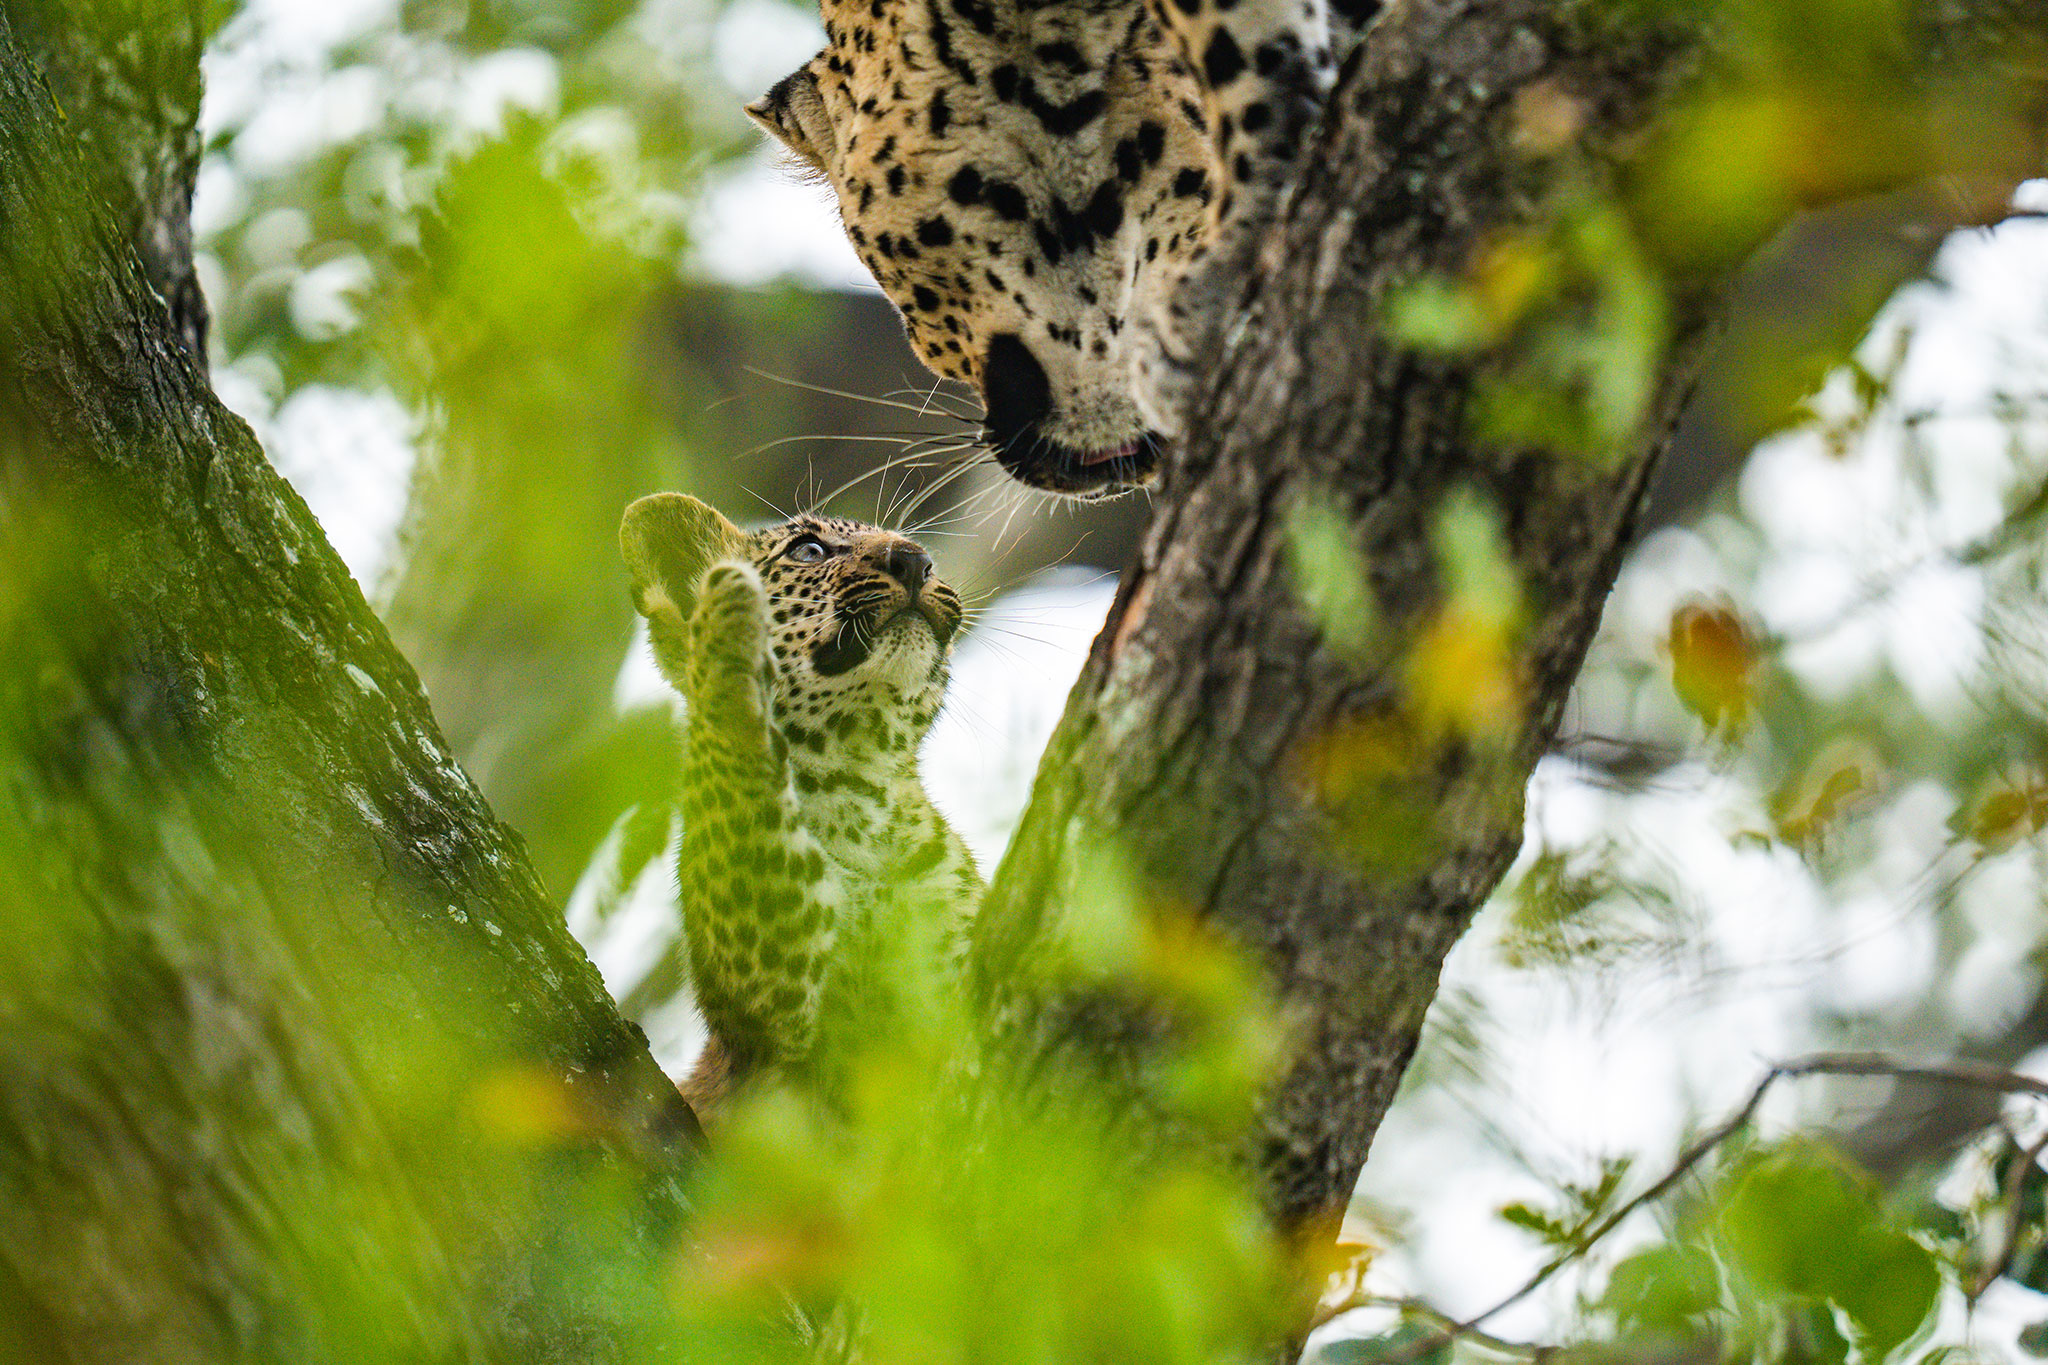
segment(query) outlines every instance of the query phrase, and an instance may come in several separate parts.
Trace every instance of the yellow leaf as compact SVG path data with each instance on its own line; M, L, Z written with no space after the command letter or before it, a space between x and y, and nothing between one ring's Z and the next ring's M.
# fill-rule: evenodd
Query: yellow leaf
M1520 713L1522 687L1506 624L1490 613L1482 615L1453 602L1421 635L1407 660L1409 698L1424 732L1472 738L1503 738L1513 733Z
M1757 652L1752 637L1731 603L1696 600L1680 605L1671 617L1668 641L1672 661L1674 689L1683 705L1714 731L1738 729L1748 718L1752 700L1752 676Z

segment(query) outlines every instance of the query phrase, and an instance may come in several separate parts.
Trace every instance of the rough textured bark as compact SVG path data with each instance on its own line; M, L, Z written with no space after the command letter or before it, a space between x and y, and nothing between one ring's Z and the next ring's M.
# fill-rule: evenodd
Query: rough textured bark
M1158 511L1042 766L1033 801L983 912L984 959L998 978L1058 914L1081 849L1120 842L1164 901L1193 906L1265 962L1297 1031L1291 1065L1268 1105L1261 1155L1273 1208L1294 1229L1325 1227L1340 1213L1414 1048L1446 954L1509 864L1522 836L1522 786L1551 737L1631 535L1645 487L1709 339L1737 259L1684 280L1651 414L1618 457L1605 464L1473 440L1468 405L1494 358L1434 359L1387 335L1381 321L1390 293L1427 272L1461 273L1489 233L1542 219L1551 176L1516 140L1519 100L1563 97L1577 113L1589 167L1624 168L1634 140L1703 60L1702 36L1679 25L1620 30L1585 25L1585 9L1533 0L1410 0L1393 8L1342 85L1289 212L1274 233L1218 379L1169 472ZM1443 597L1426 532L1446 495L1472 489L1495 508L1529 603L1519 650L1521 694L1499 745L1427 740L1411 726L1402 675L1408 644ZM1314 747L1364 725L1405 755L1377 781L1420 817L1427 854L1410 865L1363 863L1340 854L1343 815L1317 798ZM1386 628L1363 662L1329 648L1300 604L1286 558L1289 517L1320 500L1351 528ZM1952 6L1933 17L1965 25L1983 12Z
M416 682L302 504L205 384L183 235L196 99L134 99L136 90L196 94L197 33L185 8L9 6L0 15L0 709L0 1031L0 1352L38 1360L589 1359L622 1311L549 1258L563 1219L536 1214L591 1183L628 1194L610 1229L621 1246L679 1215L687 1151L672 1090L611 1004L525 858L450 757ZM93 67L117 18L121 71Z
M204 375L207 365L208 310L194 270L189 210L201 152L198 119L201 95L200 56L209 33L206 0L109 0L83 7L60 0L23 0L9 7L25 54L32 59L93 194L107 206L147 280L168 308L172 333Z

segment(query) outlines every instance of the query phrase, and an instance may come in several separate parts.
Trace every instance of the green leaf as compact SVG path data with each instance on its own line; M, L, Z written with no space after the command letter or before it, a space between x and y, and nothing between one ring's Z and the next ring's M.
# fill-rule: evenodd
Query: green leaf
M1786 1316L1784 1346L1776 1358L1780 1365L1846 1365L1853 1345L1841 1332L1832 1309L1815 1304L1799 1307Z
M1321 1348L1318 1365L1369 1365L1395 1358L1407 1359L1407 1354L1421 1341L1439 1336L1437 1329L1411 1321L1384 1335L1333 1342ZM1444 1342L1414 1358L1414 1365L1449 1365L1451 1354L1449 1342Z
M1497 335L1474 291L1453 280L1433 275L1419 278L1392 293L1387 304L1388 328L1395 337L1421 350L1453 355L1466 354L1492 343Z
M1887 1231L1869 1241L1864 1266L1852 1282L1839 1286L1830 1297L1848 1313L1857 1332L1857 1344L1866 1360L1880 1360L1915 1336L1936 1305L1942 1283L1931 1254L1903 1234Z
M1696 1334L1704 1317L1721 1306L1722 1294L1719 1272L1711 1255L1701 1248L1679 1244L1663 1244L1634 1253L1613 1267L1600 1306L1612 1315L1622 1332L1684 1338Z
M1377 634L1380 621L1364 557L1352 542L1351 528L1332 497L1306 499L1295 508L1287 524L1287 554L1298 594L1332 652L1349 662L1363 661Z
M1440 506L1431 529L1432 542L1448 595L1475 619L1504 630L1519 617L1523 602L1522 579L1509 551L1502 519L1495 506L1467 486L1451 490Z
M1723 1243L1750 1279L1788 1295L1822 1298L1826 1286L1844 1279L1853 1267L1848 1259L1869 1228L1870 1208L1845 1171L1807 1144L1791 1144L1753 1159L1738 1174L1720 1212L1719 1229Z
M1518 1201L1500 1207L1498 1213L1503 1220L1532 1233L1548 1244L1568 1245L1572 1242L1571 1229L1560 1221L1529 1203Z
M1879 1360L1909 1340L1933 1312L1941 1281L1931 1253L1884 1221L1873 1190L1838 1158L1815 1144L1793 1141L1744 1163L1721 1210L1717 1227L1722 1242L1741 1271L1762 1290L1784 1298L1832 1303L1848 1315L1858 1347L1865 1360Z

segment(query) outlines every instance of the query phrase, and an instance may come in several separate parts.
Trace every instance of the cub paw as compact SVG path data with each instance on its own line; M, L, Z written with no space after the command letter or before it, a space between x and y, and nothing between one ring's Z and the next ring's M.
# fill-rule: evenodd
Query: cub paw
M715 563L706 573L691 620L693 653L703 658L716 658L750 677L758 674L767 661L769 613L765 588L755 567L743 561L728 560Z

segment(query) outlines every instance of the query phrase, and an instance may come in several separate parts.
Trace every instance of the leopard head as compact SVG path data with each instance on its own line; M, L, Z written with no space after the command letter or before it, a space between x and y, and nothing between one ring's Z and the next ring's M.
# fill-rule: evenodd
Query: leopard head
M739 559L753 565L762 583L774 712L778 723L847 740L922 734L936 716L946 681L951 644L964 616L959 594L936 576L929 553L903 535L862 523L808 515L748 533L699 500L676 492L641 498L627 509L621 529L621 546L634 580L634 604L647 619L657 662L680 691L685 688L691 644L690 619L705 573L715 564Z
M833 186L847 237L903 317L911 343L932 371L973 385L984 403L984 438L1008 473L1035 487L1080 498L1110 494L1151 481L1162 450L1134 401L1138 319L1200 241L1216 176L1196 83L1162 31L1141 5L1085 0L1036 7L995 0L823 0L827 47L747 110L803 166Z

